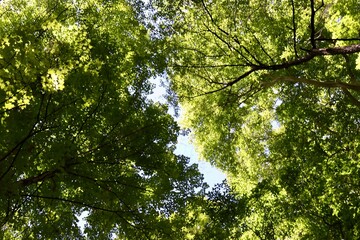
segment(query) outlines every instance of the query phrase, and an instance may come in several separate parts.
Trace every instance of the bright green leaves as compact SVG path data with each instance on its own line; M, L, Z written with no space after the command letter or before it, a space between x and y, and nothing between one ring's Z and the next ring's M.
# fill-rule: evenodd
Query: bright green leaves
M86 219L85 233L89 239L107 239L113 236L122 239L322 239L356 238L359 233L359 133L359 56L358 33L359 3L355 1L254 1L156 1L158 10L138 1L100 1L96 0L72 1L29 1L13 0L0 3L0 106L1 110L0 169L0 194L0 222L4 238L84 238L77 225L77 216L85 211L89 213ZM183 126L191 129L193 141L202 158L226 171L235 194L225 184L206 194L202 177L194 164L189 166L187 158L173 155L179 128L163 105L150 102L145 97L152 88L147 79L163 71L168 62L167 74L183 108ZM150 15L157 24L145 18Z
M177 93L184 112L182 124L191 130L193 140L201 157L227 172L230 183L239 195L249 199L247 215L243 218L248 227L243 235L243 239L274 239L278 238L305 239L326 239L351 238L358 232L358 188L356 184L359 166L355 163L358 156L359 103L359 23L359 3L355 1L305 1L301 0L279 1L251 1L203 1L189 2L183 1L177 12L163 16L170 17L174 33L168 41L174 46L168 71L171 79L171 88ZM160 5L160 12L165 7Z
M95 71L98 61L90 59L90 39L87 38L85 27L76 22L73 14L76 10L74 6L66 2L62 3L52 3L31 1L27 2L15 1L5 3L1 4L1 25L4 26L1 36L2 41L0 49L1 61L0 59L1 69L0 75L1 81L1 94L3 94L5 100L2 104L3 111L11 110L16 107L22 109L29 105L33 97L33 92L35 88L41 88L46 92L51 92L63 90L69 74L73 69L81 67L87 70Z
M358 9L360 8L359 2L355 1L343 1L339 0L332 3L331 7L327 13L330 17L330 21L325 26L330 29L332 33L332 38L336 39L337 38L359 38L359 33L358 31L360 26L358 21L359 13ZM347 43L341 42L337 42L338 45L343 45Z
M89 239L108 239L114 234L121 239L182 239L183 233L173 231L188 222L182 214L175 222L169 217L187 208L186 203L193 198L203 198L205 185L196 165L190 165L186 157L173 155L179 129L173 118L167 114L167 106L150 102L145 98L151 87L146 79L163 71L164 55L151 53L161 47L157 41L153 41L146 30L136 19L132 9L126 1L54 1L14 1L1 3L0 57L0 107L2 112L0 130L0 185L5 187L0 189L0 226L5 238L65 238L80 239L85 237L77 224L77 217L86 210L89 214L86 220L85 233Z

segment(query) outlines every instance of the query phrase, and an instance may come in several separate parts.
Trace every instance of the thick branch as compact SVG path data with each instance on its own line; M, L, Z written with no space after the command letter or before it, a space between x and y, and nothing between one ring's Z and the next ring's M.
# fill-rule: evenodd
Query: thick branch
M224 85L217 89L200 94L194 97L201 96L218 92L237 83L238 82L247 77L254 72L264 70L277 70L286 69L295 66L303 64L310 61L314 58L319 56L332 55L344 55L360 52L360 44L351 45L342 47L327 48L313 49L309 51L308 55L291 61L280 64L270 65L262 65L252 66L250 70L247 71L235 79L229 82L225 83L218 83ZM321 82L313 80L306 80L306 83L314 85L320 87L341 88L352 89L350 90L360 91L360 86L355 84L349 84L341 82ZM301 80L297 78L289 79L289 77L287 81L298 82Z
M42 182L48 179L50 179L54 177L56 173L58 173L61 171L57 169L52 171L47 171L39 175L24 179L20 180L19 181L22 186L26 186L40 182Z
M343 55L355 53L360 52L360 44L354 44L352 45L351 45L340 47L327 48L313 49L311 53L315 54L315 56L326 55Z
M206 65L178 65L176 64L170 67L177 68L200 68L198 69L205 68L217 68L234 67L246 67L249 65L243 64L222 64Z
M285 77L278 77L273 80L278 81L292 82L299 83L304 83L312 85L318 87L333 88L350 89L356 91L360 91L360 85L356 84L351 84L342 82L326 81L318 81L310 79L300 78L295 77L291 76L287 76Z
M226 86L216 90L213 90L211 93L219 91L227 87L227 86L231 86L240 81L254 72L261 70L277 70L286 69L295 66L303 64L309 61L318 56L331 55L345 55L360 52L360 44L351 45L342 47L327 48L313 49L309 51L308 55L291 61L280 64L270 65L261 65L252 67L251 69L240 76L234 80L227 83ZM354 90L359 91L356 85L356 89L350 88Z
M312 49L309 53L309 54L303 57L287 62L281 64L264 66L259 66L258 69L261 70L277 70L291 68L289 67L300 65L309 61L318 56L331 55L343 55L355 53L360 52L360 44L353 44L355 45L350 45L342 47L326 48Z
M315 41L333 41L331 42L336 41L359 41L360 39L360 38L316 38Z

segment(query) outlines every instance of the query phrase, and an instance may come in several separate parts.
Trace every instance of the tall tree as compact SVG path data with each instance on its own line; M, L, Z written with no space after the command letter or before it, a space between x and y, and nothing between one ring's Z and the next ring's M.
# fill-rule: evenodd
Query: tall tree
M247 196L249 206L244 221L247 230L242 234L242 239L285 239L350 239L359 237L359 168L360 84L359 31L360 3L356 1L338 0L334 1L320 0L259 1L253 0L223 0L213 1L202 0L198 1L177 1L169 4L165 1L157 1L157 9L171 36L169 43L174 47L168 71L173 90L177 93L184 110L183 124L191 129L193 138L201 157L227 172L232 186L237 189L238 194Z
M152 89L146 79L163 70L163 59L157 52L158 43L149 37L147 30L136 20L133 10L127 2L122 0L109 1L87 0L74 1L13 0L0 2L0 120L0 239L108 239L115 237L122 239L183 239L182 232L173 230L186 225L185 216L186 203L193 198L204 198L202 176L195 165L188 165L188 158L173 155L179 128L164 106L147 100L146 95ZM78 221L81 213L87 213L85 230L81 233Z

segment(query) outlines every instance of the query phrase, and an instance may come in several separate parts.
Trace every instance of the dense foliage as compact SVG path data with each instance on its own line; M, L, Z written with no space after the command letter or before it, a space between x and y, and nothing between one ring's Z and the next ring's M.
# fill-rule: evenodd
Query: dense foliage
M360 237L360 133L360 2L345 0L175 0L171 1L111 0L54 1L50 0L7 0L0 2L0 239L291 239L356 239ZM165 73L170 83L170 101L181 103L183 127L188 128L201 157L226 172L230 186L225 182L208 192L196 165L189 165L188 158L173 154L180 129L164 105L151 101L146 97L152 90L149 78ZM86 217L79 223L80 215Z
M164 106L147 100L146 96L152 88L146 79L163 71L164 59L156 49L161 45L154 39L150 39L148 32L137 20L131 6L124 1L71 1L15 0L0 2L0 67L0 187L0 239L108 239L114 237L121 239L181 239L188 233L187 228L193 227L186 219L189 201L204 198L202 176L195 165L189 165L186 157L173 155L179 128ZM81 214L86 217L83 222L78 222ZM79 228L85 224L83 232Z
M209 161L228 173L231 184L240 196L248 199L245 216L238 220L237 229L243 226L244 231L240 239L356 239L360 237L359 164L360 140L359 136L360 118L360 36L360 2L344 0L291 0L287 1L273 0L211 0L187 1L174 2L158 1L157 8L162 18L162 23L170 29L170 42L174 48L169 58L169 74L173 90L177 93L184 110L183 125L191 129L194 142L203 159Z

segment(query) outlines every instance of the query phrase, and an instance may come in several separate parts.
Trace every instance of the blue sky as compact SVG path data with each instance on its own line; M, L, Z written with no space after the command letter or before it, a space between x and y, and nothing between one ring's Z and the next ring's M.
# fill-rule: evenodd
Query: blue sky
M175 153L180 155L181 154L186 156L190 158L190 163L194 163L198 164L199 170L204 176L205 182L207 182L211 188L216 184L220 183L226 178L225 174L220 171L209 163L204 161L199 160L198 155L195 150L194 146L191 144L188 136L181 136L181 134L178 138L178 142L177 146ZM157 86L153 89L153 93L147 97L152 100L164 103L166 102L164 96L166 92L164 88L160 86L161 78L150 79L150 82ZM168 111L171 113L171 109ZM181 110L180 113L181 116Z
M220 183L224 180L226 176L220 171L209 163L204 161L199 160L198 155L195 150L194 146L189 142L189 138L186 136L179 136L178 138L178 142L177 147L175 153L184 155L190 158L190 163L194 163L198 164L200 172L204 175L205 181L206 182L208 183L210 187L213 187L215 184Z

